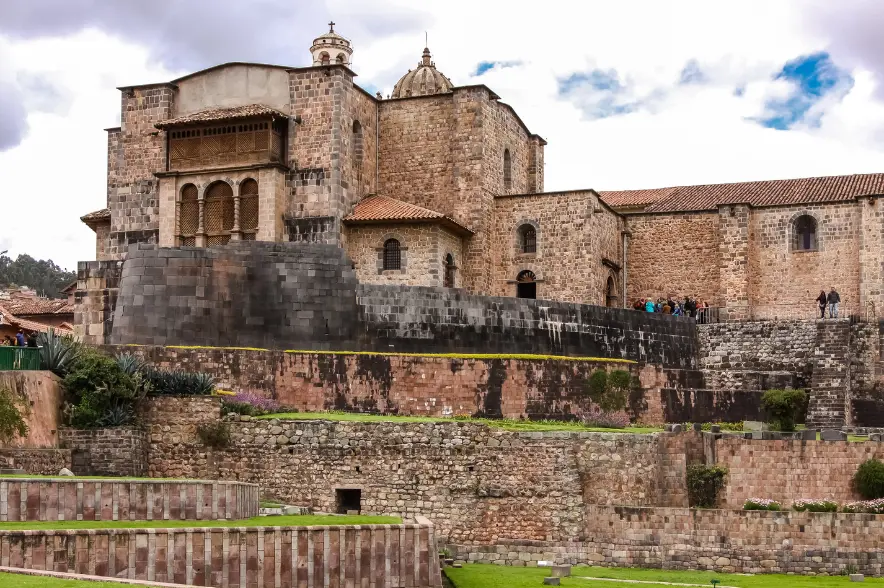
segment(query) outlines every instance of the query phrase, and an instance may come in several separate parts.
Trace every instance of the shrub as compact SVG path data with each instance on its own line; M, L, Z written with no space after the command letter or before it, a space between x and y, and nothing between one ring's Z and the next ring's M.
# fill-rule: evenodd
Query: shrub
M686 475L690 507L709 508L714 507L717 500L718 494L724 485L727 472L726 468L719 466L711 466L703 464L696 464L688 467Z
M837 512L838 508L838 503L830 500L801 499L793 502L792 509L798 512Z
M848 503L843 506L842 512L849 513L859 513L884 514L884 499L875 499L877 500L861 501L857 501Z
M29 430L23 415L29 414L30 407L26 399L18 396L10 390L6 388L0 388L0 442L7 445L17 437L23 437L27 436Z
M743 510L779 511L782 509L780 503L776 501L768 499L749 498L744 502Z
M146 387L140 374L128 375L115 360L93 349L84 348L71 365L63 381L68 409L70 425L80 428L93 428L131 424L135 419L135 406L145 393Z
M248 392L238 392L233 396L225 397L222 401L222 414L226 414L232 412L243 415L256 416L279 412L281 407L278 401L262 397L258 395Z
M856 489L861 496L867 500L871 500L884 498L884 463L876 459L869 459L862 463L859 467L854 477L854 482Z
M224 421L216 421L211 423L202 424L197 427L197 435L202 443L207 446L214 449L223 449L227 447L231 444L231 434L229 426Z
M585 426L589 427L608 428L624 428L630 425L630 416L624 411L610 411L604 410L598 405L593 404L585 410L582 421Z
M212 395L215 390L215 378L209 374L178 371L166 371L151 369L146 371L145 376L150 384L150 394L156 396L203 396Z
M802 390L785 389L781 390L767 390L762 397L762 407L769 417L771 424L777 429L784 432L790 432L795 430L796 424L806 410L807 402L807 394Z
M588 386L588 396L591 401L605 411L620 411L626 408L632 378L628 371L622 370L615 370L609 374L603 370L597 370L590 375Z
M72 337L60 337L55 335L54 329L49 329L48 333L39 333L38 338L38 344L40 348L41 364L42 369L51 371L63 378L71 366L80 355L81 347Z
M133 354L125 353L121 353L116 356L115 359L117 363L124 373L131 376L135 375L137 373L142 373L145 369L145 363L143 359Z

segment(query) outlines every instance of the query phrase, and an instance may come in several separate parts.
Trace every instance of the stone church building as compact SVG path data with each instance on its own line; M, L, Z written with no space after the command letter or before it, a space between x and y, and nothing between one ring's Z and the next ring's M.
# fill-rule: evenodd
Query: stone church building
M307 68L244 63L223 64L168 82L121 88L121 126L108 131L107 208L81 217L95 232L98 261L121 260L133 243L152 243L164 247L213 247L240 240L334 243L346 249L360 282L461 288L475 294L537 298L620 307L641 296L692 295L724 309L730 318L811 316L819 288L837 287L849 312L876 312L881 308L884 174L611 192L588 189L544 193L544 139L527 128L514 109L485 85L456 86L437 68L427 48L386 99L360 89L350 68L353 46L332 28L309 48L314 62Z

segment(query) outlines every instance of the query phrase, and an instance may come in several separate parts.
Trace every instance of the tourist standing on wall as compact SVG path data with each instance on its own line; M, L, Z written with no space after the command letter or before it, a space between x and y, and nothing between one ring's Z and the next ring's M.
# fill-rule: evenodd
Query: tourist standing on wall
M22 330L19 330L17 334L16 335L16 340L17 346L21 347L25 347L26 343L24 335Z
M825 318L825 314L827 303L827 296L824 290L821 290L819 297L816 299L818 303L819 309L821 314L820 318L823 319Z
M838 318L838 305L840 302L840 296L837 292L834 287L833 287L828 295L827 300L829 305L830 313L830 318Z

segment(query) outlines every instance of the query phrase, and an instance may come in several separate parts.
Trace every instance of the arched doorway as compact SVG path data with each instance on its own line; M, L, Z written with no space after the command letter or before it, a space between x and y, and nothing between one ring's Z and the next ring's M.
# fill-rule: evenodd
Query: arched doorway
M606 289L606 307L617 307L618 305L619 298L617 294L615 282L613 278L609 276L607 280Z
M517 275L517 298L536 299L536 277L534 273L529 270L524 270Z

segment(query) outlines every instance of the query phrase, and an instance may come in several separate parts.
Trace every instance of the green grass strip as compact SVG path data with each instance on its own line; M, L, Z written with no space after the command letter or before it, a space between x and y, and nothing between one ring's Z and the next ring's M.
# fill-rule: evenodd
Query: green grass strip
M380 415L334 411L330 412L312 412L280 413L264 415L254 418L262 420L272 419L287 420L320 420L358 422L427 423L472 423L483 424L496 429L518 432L591 432L614 433L633 433L642 434L660 432L663 428L655 427L629 427L621 429L608 428L588 427L576 422L544 420L534 421L529 421L505 419L491 419L469 418Z
M723 585L745 588L844 588L857 585L844 576L812 576L761 574L752 575L724 574L713 572L683 571L631 568L609 568L574 566L572 570L572 577L561 579L561 586L585 588L627 588L631 586L638 588L661 588L658 584L620 584L612 582L586 579L581 576L630 580L648 582L665 582L711 586L711 580L716 579ZM535 588L542 585L543 578L551 574L548 568L502 566L481 564L468 564L461 568L445 568L445 573L457 588ZM864 585L884 587L884 579L866 577Z
M269 527L278 526L331 526L381 524L402 524L401 518L388 516L350 515L290 515L286 516L262 516L240 520L220 520L192 521L174 520L128 521L48 521L0 522L0 531L45 530L114 529L156 529L179 528Z
M115 582L103 582L63 579L42 576L22 574L4 573L0 573L0 587L5 588L132 588L132 584L127 584Z

